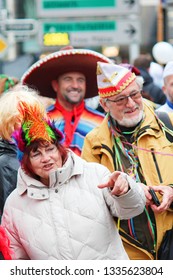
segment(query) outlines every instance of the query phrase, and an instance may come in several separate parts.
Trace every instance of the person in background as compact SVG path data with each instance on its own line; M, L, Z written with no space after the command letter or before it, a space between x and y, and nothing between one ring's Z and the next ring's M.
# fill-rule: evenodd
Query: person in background
M137 76L141 76L141 73L139 69L133 65L131 64L126 63L123 63L119 64L119 65L126 68L136 75ZM142 93L142 97L147 99L153 102L153 99L151 95L147 92L143 90L142 89L141 95ZM154 103L153 106L155 106Z
M1 218L3 211L4 204L8 196L16 186L17 178L17 173L19 166L19 162L17 158L17 150L16 146L12 141L8 141L0 137L0 221L1 223ZM10 89L16 86L19 82L17 78L13 77L8 77L7 75L1 74L0 77L0 96L4 94ZM2 117L3 111L1 111L0 118ZM7 106L8 105L4 104L4 109L6 105Z
M3 212L4 204L9 194L16 188L17 178L17 174L19 166L19 162L17 158L17 150L16 146L12 141L10 142L6 140L5 140L0 137L0 223L1 221L1 217Z
M149 69L149 73L153 79L153 82L161 88L162 88L163 84L163 71L164 67L158 63L157 63L153 61L151 61Z
M21 167L19 169L17 187L10 195L6 201L2 218L2 224L8 235L14 255L14 259L47 260L57 259L62 260L69 259L73 260L114 259L129 259L123 247L118 231L115 227L113 216L119 216L123 219L128 219L140 214L143 211L146 201L143 187L123 172L114 172L111 174L107 168L99 164L86 162L69 149L65 148L62 144L63 135L55 126L53 121L48 118L45 112L43 105L39 102L28 102L29 94L25 93L23 88L18 89L18 102L14 107L14 100L15 92L10 92L0 99L0 112L5 101L8 105L4 110L4 116L3 125L0 121L0 131L3 137L12 135L15 140L20 152ZM13 121L10 127L6 117L10 115ZM26 96L25 100L20 99L20 93ZM13 113L9 108L13 107ZM15 115L16 124L14 120Z
M98 62L97 73L98 90L100 98L100 102L107 114L104 119L101 125L89 132L85 138L82 154L82 158L90 162L94 162L99 163L105 166L112 172L116 170L125 172L135 180L144 184L146 196L147 200L151 198L150 192L151 187L156 192L156 196L160 200L157 206L153 203L147 204L142 214L128 220L117 219L116 221L120 228L119 232L123 240L123 244L130 259L137 260L157 259L157 253L164 236L165 231L172 228L173 222L173 213L171 209L171 204L173 200L173 174L172 170L173 162L173 147L165 136L165 127L158 118L150 101L143 98L141 94L143 82L140 76L137 76L126 68L116 65ZM170 134L173 132L168 130Z
M86 106L84 99L92 97L97 95L96 69L97 61L110 62L108 58L94 51L83 49L74 49L70 46L69 48L47 55L31 66L21 79L22 84L25 84L39 91L41 96L45 96L53 98L57 98L55 104L47 108L48 114L51 119L54 120L56 127L65 134L64 143L62 144L72 150L80 156L85 135L96 126L102 122L104 115L97 111Z
M10 77L4 74L0 74L0 94L2 94L2 93L7 91L11 88L18 84L19 82L18 78L14 77Z
M166 101L164 105L160 106L157 110L159 112L166 112L168 113L173 112L173 61L169 61L164 68L163 73L163 81L164 83L162 88L164 93L165 93L166 99Z
M153 102L159 105L163 105L165 103L166 99L165 95L161 88L153 82L153 79L149 73L150 66L152 59L151 61L151 56L147 54L140 54L134 61L133 63L135 67L137 67L140 71L140 75L144 78L143 91L147 93L151 96Z

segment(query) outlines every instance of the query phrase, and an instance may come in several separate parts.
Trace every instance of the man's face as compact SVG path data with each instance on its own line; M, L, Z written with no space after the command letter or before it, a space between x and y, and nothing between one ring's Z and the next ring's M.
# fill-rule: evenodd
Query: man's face
M52 84L54 90L57 94L57 97L59 101L63 104L64 102L66 103L75 104L75 105L79 103L84 99L86 91L86 79L84 75L84 74L77 72L70 72L62 75L56 80L53 81Z
M132 127L139 123L143 117L143 104L141 92L139 87L135 80L128 87L120 93L106 99L101 99L100 102L104 109L107 113L109 112L113 119L115 119L117 122L119 124L126 127ZM132 96L124 99L124 97L130 96L128 95ZM111 102L114 101L116 102Z
M163 89L164 92L167 97L168 100L172 103L173 103L173 75L168 75L170 76L165 77L164 81L164 85L162 89Z

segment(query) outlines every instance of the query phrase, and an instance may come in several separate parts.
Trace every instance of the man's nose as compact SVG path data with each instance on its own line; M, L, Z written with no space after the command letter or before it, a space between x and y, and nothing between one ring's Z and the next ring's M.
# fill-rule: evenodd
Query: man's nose
M126 105L127 107L130 106L134 105L135 101L129 96L128 96Z
M72 87L74 88L78 88L79 86L79 84L77 80L75 79L73 79L72 82Z

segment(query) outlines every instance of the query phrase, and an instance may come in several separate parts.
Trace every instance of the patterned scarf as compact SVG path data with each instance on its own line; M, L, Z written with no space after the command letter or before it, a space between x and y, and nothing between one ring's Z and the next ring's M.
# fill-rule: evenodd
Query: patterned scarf
M109 124L112 134L114 146L115 158L115 169L118 170L125 172L137 182L141 182L145 184L147 184L146 183L138 157L137 153L138 152L134 149L132 144L136 143L140 129L138 128L141 126L141 122L137 125L133 131L126 131L128 132L119 131L116 125L116 122L108 115ZM146 206L144 210L144 211L147 218L147 224L148 230L153 241L153 246L151 249L155 249L156 244L156 240L155 231L150 217L149 210ZM127 221L130 235L135 239L138 240L138 238L136 234L134 223L134 218L132 218ZM132 141L128 141L125 136L131 136ZM120 221L118 218L118 227L120 227Z
M110 128L112 133L113 141L114 145L115 159L116 169L120 170L120 171L128 173L132 178L138 182L142 180L140 179L141 177L144 184L145 182L139 163L138 157L135 150L133 148L130 140L129 144L126 138L126 132L119 131L114 120L109 116L108 116ZM137 133L139 130L141 123L132 131L127 132L127 135L133 135L133 141L138 139L137 138Z

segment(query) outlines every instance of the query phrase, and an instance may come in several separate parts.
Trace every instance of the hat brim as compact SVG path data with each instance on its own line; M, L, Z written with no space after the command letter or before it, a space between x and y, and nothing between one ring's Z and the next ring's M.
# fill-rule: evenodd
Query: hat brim
M96 73L97 65L97 61L103 62L112 63L110 59L109 59L103 55L91 50L79 49L71 49L69 50L65 50L56 52L46 56L38 61L29 68L27 72L24 73L21 79L22 84L25 84L30 87L39 91L40 95L53 98L56 98L56 94L53 89L51 85L51 81L57 79L61 75L68 72L80 72L84 74L86 78L86 93L85 98L90 98L96 96L98 93Z

